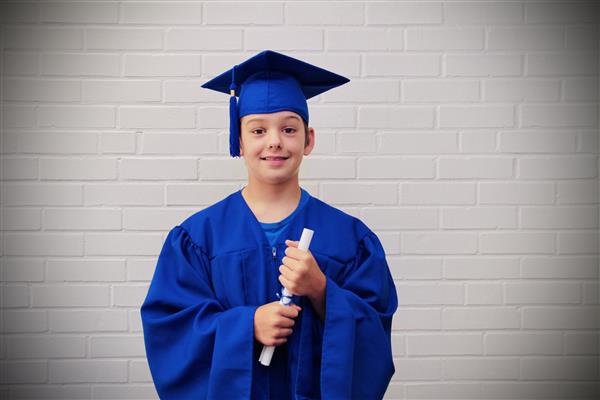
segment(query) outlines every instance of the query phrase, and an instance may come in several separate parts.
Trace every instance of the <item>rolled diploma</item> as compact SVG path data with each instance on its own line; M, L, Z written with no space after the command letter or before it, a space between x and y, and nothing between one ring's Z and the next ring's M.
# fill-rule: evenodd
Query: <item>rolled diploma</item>
M298 247L300 250L307 251L313 236L314 231L306 228L304 228L300 239ZM265 366L269 366L274 352L275 346L263 346L259 360L260 363ZM282 295L280 301L281 304L288 307L291 301L292 294L284 287L282 291Z

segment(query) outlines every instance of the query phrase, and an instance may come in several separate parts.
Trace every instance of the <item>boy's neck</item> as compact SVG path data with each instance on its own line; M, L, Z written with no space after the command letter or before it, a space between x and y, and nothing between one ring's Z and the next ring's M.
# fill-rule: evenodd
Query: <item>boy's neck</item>
M243 188L242 195L248 205L260 222L277 222L283 219L292 213L296 208L299 203L301 195L301 189L297 180L291 180L282 185L257 184L256 182L249 181L248 185Z

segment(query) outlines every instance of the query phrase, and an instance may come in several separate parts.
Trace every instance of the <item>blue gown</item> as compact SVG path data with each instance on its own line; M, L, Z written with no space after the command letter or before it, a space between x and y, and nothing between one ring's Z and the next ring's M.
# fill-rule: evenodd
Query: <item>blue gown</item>
M151 284L141 310L147 358L156 389L161 399L278 399L363 399L382 399L394 371L390 336L393 315L397 307L396 289L385 259L384 251L376 235L361 221L311 196L303 208L291 218L274 245L270 245L260 224L244 200L240 190L211 206L194 214L169 232L160 254ZM321 321L307 297L297 297L296 301L302 308L286 344L277 347L269 368L257 362L263 345L254 338L254 313L259 306L276 300L281 288L278 269L286 247L285 239L298 240L304 227L314 230L310 250L326 277L325 320Z

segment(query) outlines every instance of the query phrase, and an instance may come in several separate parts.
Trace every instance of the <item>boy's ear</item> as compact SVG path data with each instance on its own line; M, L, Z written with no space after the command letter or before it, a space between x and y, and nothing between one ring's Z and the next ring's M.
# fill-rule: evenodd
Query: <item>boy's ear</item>
M309 126L308 137L308 142L304 149L304 155L307 156L311 153L314 148L315 142L315 133L314 128L310 127Z

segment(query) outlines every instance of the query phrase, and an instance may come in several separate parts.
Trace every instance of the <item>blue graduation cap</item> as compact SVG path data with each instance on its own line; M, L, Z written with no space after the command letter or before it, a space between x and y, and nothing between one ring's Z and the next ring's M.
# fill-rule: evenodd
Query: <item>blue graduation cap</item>
M300 115L308 125L309 117L308 108L306 100L333 88L349 82L348 78L342 76L305 62L270 50L265 50L203 84L202 87L225 93L230 95L230 156L239 157L240 118L246 115L253 114L272 113L285 110L294 112Z

